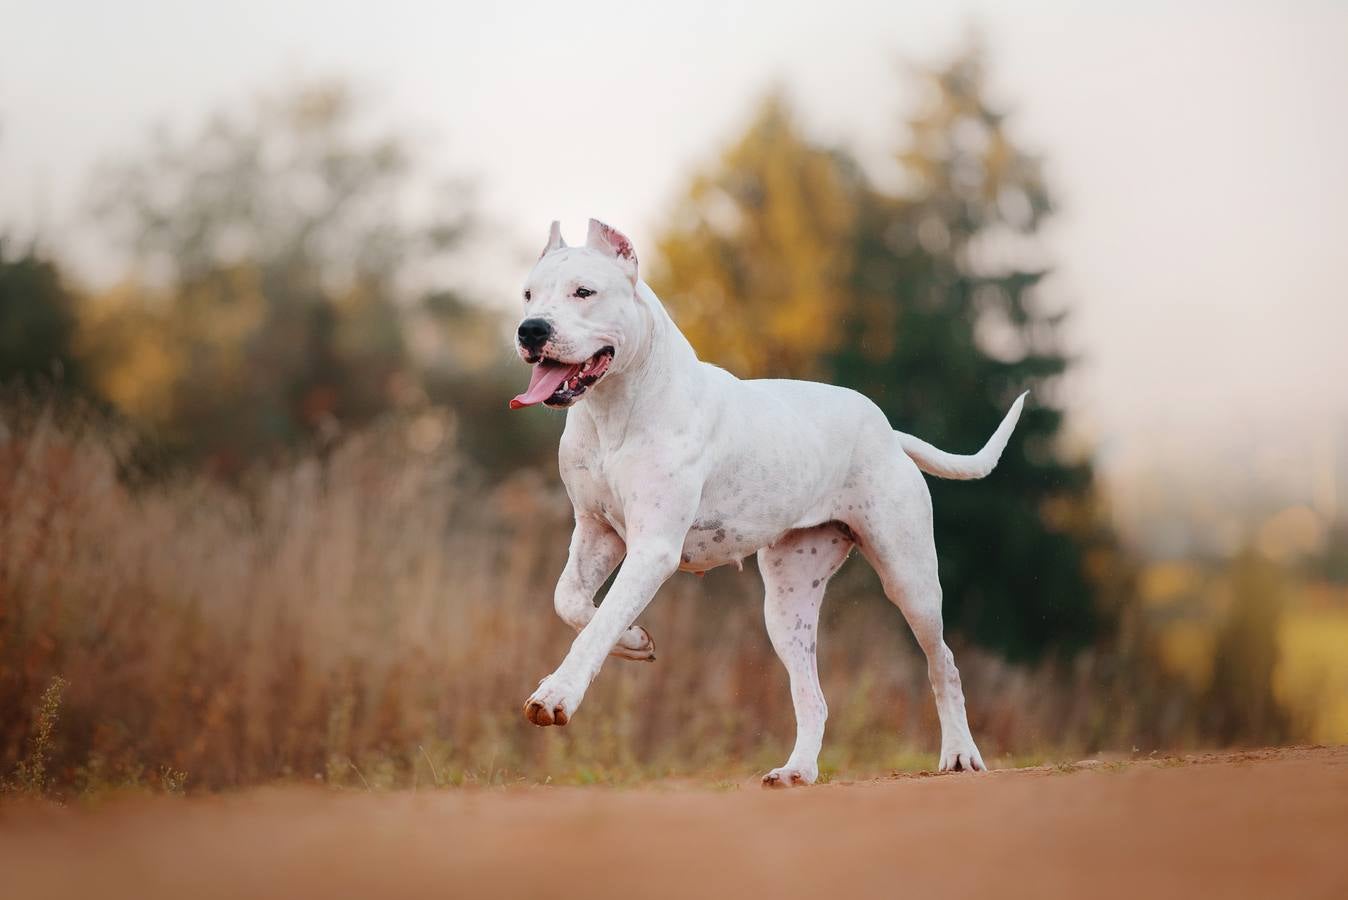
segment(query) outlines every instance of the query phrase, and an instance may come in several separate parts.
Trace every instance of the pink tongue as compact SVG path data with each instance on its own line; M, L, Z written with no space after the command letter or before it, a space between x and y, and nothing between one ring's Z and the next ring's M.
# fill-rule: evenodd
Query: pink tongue
M509 406L512 410L541 403L550 397L562 383L568 380L579 372L581 364L567 365L549 360L545 360L534 366L528 388L510 401Z

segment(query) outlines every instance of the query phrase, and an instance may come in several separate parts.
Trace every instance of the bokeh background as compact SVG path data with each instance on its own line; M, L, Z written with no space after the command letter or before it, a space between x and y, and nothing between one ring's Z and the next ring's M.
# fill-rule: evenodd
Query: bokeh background
M978 448L1020 390L1033 398L998 470L983 483L932 483L948 624L983 754L998 763L1201 747L1348 740L1348 401L1345 215L1348 200L1348 8L1339 3L1193 4L764 3L598 4L80 3L0 3L0 775L6 786L71 795L121 786L218 788L289 779L355 786L738 777L784 759L794 734L786 679L764 636L754 569L675 576L643 619L661 649L655 666L611 661L570 728L534 730L518 708L571 638L550 607L570 528L553 456L563 414L505 409L528 375L509 348L520 285L554 217L578 240L588 216L602 217L634 238L643 271L704 357L740 375L823 379L867 392L899 427L959 453ZM820 662L831 713L823 763L827 778L933 766L939 735L920 652L862 561L836 577L824 613Z

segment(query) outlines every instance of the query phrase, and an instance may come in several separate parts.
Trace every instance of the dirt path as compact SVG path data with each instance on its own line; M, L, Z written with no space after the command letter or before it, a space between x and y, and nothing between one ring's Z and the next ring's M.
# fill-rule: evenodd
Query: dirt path
M383 794L338 794L302 789L259 790L225 797L123 800L93 811L0 806L0 895L15 900L50 897L151 898L529 897L642 898L732 896L764 900L777 897L1348 897L1348 747L1265 751L1130 764L1047 767L971 776L904 777L788 791L679 789L531 788Z

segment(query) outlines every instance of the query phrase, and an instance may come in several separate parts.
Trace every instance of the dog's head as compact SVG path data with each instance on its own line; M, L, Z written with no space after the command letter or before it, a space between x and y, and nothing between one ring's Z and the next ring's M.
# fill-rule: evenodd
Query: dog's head
M523 290L524 313L516 335L516 349L523 360L534 366L529 387L510 402L511 409L541 403L553 407L569 407L604 377L625 363L624 349L630 347L642 320L636 303L637 259L629 238L598 220L591 219L585 247L568 247L562 237L559 222L553 222L545 249L528 277Z

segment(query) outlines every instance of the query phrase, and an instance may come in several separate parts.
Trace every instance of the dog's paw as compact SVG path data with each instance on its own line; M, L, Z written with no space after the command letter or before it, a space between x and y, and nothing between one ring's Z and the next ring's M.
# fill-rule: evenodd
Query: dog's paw
M987 771L987 768L979 752L972 742L965 744L942 749L938 771L947 772Z
M524 716L532 723L541 727L553 725L565 726L579 705L580 697L575 695L562 683L553 674L542 680L538 688L524 705Z
M817 778L817 769L811 769L804 767L795 767L784 766L775 769L764 775L761 780L763 787L772 789L806 786L814 783Z
M652 661L656 659L654 643L649 633L643 626L632 625L623 635L610 653L614 656L630 660L641 661Z

